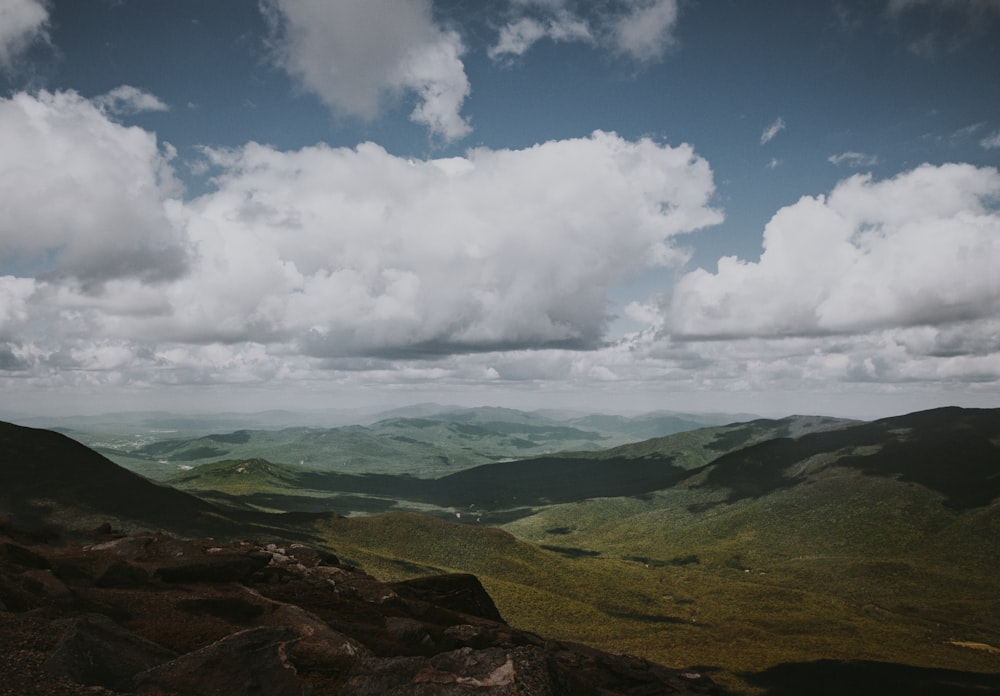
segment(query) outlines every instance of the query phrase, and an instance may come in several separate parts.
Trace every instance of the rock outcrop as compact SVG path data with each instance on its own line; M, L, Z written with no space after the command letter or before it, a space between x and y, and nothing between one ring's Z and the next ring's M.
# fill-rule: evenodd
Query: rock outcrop
M634 657L604 653L584 646L551 641L507 625L476 577L458 574L387 584L341 563L333 553L303 545L184 540L160 534L106 537L94 543L73 543L56 547L8 533L0 532L0 683L1 694L76 694L219 695L266 694L275 696L312 694L391 695L722 694L722 690L704 676L671 670Z

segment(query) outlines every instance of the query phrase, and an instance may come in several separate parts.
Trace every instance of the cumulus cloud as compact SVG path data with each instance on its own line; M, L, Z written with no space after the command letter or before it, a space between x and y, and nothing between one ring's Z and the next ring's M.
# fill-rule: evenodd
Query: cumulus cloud
M681 278L669 303L667 327L674 336L801 336L850 333L997 318L1000 306L1000 219L994 203L1000 195L1000 174L996 169L954 164L938 166L925 165L887 180L877 181L870 176L855 176L840 182L829 196L806 197L776 213L764 231L764 250L759 262L745 262L729 256L720 260L715 274L699 269Z
M132 115L146 112L169 111L168 105L151 93L130 85L122 85L92 100L95 105L107 112L114 115Z
M431 133L448 141L460 139L471 132L471 126L461 114L462 106L471 89L461 58L465 48L458 32L441 28L433 21L430 0L343 0L331 3L320 0L262 0L262 8L271 22L276 61L280 66L299 81L305 89L315 94L336 114L373 120L387 104L407 96L416 97L411 120L428 128Z
M0 276L0 339L14 334L16 330L26 322L29 316L28 307L28 300L35 291L36 284L34 278L21 278L9 276Z
M687 146L671 147L646 139L631 143L614 134L598 132L587 138L548 142L525 150L474 149L464 157L417 162L399 158L371 143L350 150L316 146L289 153L254 144L232 151L208 151L218 168L217 190L190 203L184 224L202 259L191 275L168 290L174 315L143 320L143 332L197 342L228 341L293 342L311 355L431 356L445 353L553 346L590 349L601 342L608 318L607 290L650 264L669 264L683 258L669 246L670 237L722 221L719 213L708 205L714 188L710 167Z
M169 165L170 148L160 148L154 135L138 128L127 128L109 119L97 106L73 92L41 92L35 95L19 93L0 101L0 206L5 211L0 221L0 262L6 269L28 269L45 277L72 277L87 285L98 285L112 278L134 277L153 282L177 277L185 268L183 237L170 220L171 201L180 191Z
M461 157L408 161L369 143L346 149L319 145L289 152L253 143L232 150L205 149L211 191L184 202L171 172L171 152L146 131L121 125L107 105L67 91L0 98L0 370L4 392L202 385L324 385L358 391L376 384L402 390L488 384L511 389L604 389L625 399L652 390L681 394L693 405L702 393L719 392L731 397L785 389L831 394L915 384L988 390L1000 380L1000 211L1000 172L968 165L922 166L889 179L850 176L826 195L808 196L776 213L764 231L764 252L756 263L722 258L716 272L694 271L661 288L662 296L630 303L623 313L646 329L609 343L609 292L655 264L679 269L686 256L671 245L676 236L718 223L711 167L690 148L596 132L588 137L547 142L521 150L472 149Z
M879 161L877 156L853 151L845 152L829 156L828 161L836 166L844 165L853 168L858 168L875 166Z
M772 124L765 128L760 137L760 144L763 145L774 139L778 133L785 129L786 125L782 117L778 117Z
M12 68L17 57L35 41L46 37L46 29L49 17L46 5L42 0L0 0L0 70L8 70Z
M586 3L569 0L511 0L512 18L501 30L496 44L488 50L492 59L523 55L537 42L546 38L555 41L580 41L602 46L639 62L654 62L662 59L665 53L677 43L674 33L679 13L677 0L619 0L596 12Z
M3 229L1 264L21 267L21 274L0 276L0 368L38 389L215 384L245 385L327 379L349 384L521 382L562 376L579 381L630 379L629 369L609 357L580 358L581 352L624 354L605 346L609 289L651 266L679 264L687 257L670 246L673 237L722 221L710 202L714 190L711 168L687 145L672 147L647 139L628 141L610 132L542 144L522 150L474 149L463 157L415 161L399 158L370 143L346 150L321 145L288 152L252 143L234 150L206 150L215 189L189 202L179 201L152 176L156 167L168 167L150 134L115 124L93 104L72 93L19 95L0 109L0 132L19 137L38 159L18 191L37 205L14 203L10 187L1 186L4 201L23 224ZM88 289L77 277L96 272L87 253L127 267L119 249L142 248L158 238L160 222L182 232L193 250L184 273L149 284L151 270L140 263L131 273L100 273L100 289ZM39 141L23 136L39 123L49 125L49 142L63 150L64 167L80 174L74 178L53 167ZM37 277L18 260L30 251L53 266ZM71 133L117 165L98 170L87 147L63 140ZM132 225L113 218L104 186L118 194L116 211L131 207ZM137 192L120 197L128 188L115 169L126 169ZM84 182L114 179L89 190ZM47 207L57 189L66 194ZM30 162L22 152L11 162Z

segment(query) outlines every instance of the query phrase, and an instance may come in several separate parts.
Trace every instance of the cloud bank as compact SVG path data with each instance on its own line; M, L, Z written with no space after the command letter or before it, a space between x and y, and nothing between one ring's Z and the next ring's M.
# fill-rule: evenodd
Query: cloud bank
M813 389L828 395L856 387L890 391L901 385L995 389L1000 373L1000 172L967 164L923 165L883 180L862 174L843 179L828 194L808 196L776 212L763 231L764 251L756 262L723 257L715 272L682 270L686 255L675 246L685 234L720 223L711 166L690 147L600 132L517 150L475 148L458 157L410 161L369 142L350 149L318 145L287 152L256 143L202 153L213 178L209 192L185 201L173 173L175 153L151 132L121 124L115 115L157 98L118 88L120 109L103 97L88 100L73 92L18 93L0 103L0 208L10 213L0 221L0 381L6 391L213 386L326 389L508 388L642 394L756 393ZM656 266L669 270L657 295L628 305L626 315L644 328L616 339L609 332L612 291Z
M219 172L216 191L195 201L186 210L186 230L204 260L188 281L175 287L173 318L195 342L288 339L312 356L430 354L554 346L593 348L601 341L607 324L607 290L649 264L673 263L681 257L668 245L670 237L718 222L722 216L707 204L713 190L711 168L686 145L674 148L646 140L633 142L599 131L588 138L548 142L525 150L471 150L466 157L421 161L402 160L370 142L349 150L318 146L287 153L254 143L238 150L208 152Z
M397 157L370 142L351 149L319 145L288 152L253 143L231 150L204 150L215 179L212 192L183 202L171 168L172 151L147 131L118 124L102 98L90 101L72 92L42 93L0 101L0 145L8 155L0 164L0 203L12 214L2 222L0 253L0 341L5 347L3 369L35 376L58 370L63 378L166 379L180 383L264 379L326 367L351 371L389 360L454 360L470 354L556 349L596 350L606 343L610 290L648 268L681 264L686 256L672 247L672 238L722 221L710 202L714 189L711 168L688 145L668 146L649 139L630 141L611 133L543 143L523 150L472 149L463 157L415 161Z

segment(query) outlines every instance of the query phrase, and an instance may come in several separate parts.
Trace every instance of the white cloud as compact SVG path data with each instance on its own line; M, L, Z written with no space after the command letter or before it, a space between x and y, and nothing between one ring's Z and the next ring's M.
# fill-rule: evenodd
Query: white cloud
M523 55L538 41L546 38L556 41L580 41L601 46L640 62L654 62L662 59L665 53L677 43L674 33L679 13L677 0L620 0L596 12L585 3L566 0L511 0L513 18L501 28L497 43L487 51L492 59Z
M549 38L555 41L575 41L592 42L594 38L587 23L574 15L564 10L560 10L542 21L531 17L522 17L502 27L496 44L488 49L488 56L494 60L509 55L520 56L527 52L536 42L544 38Z
M987 136L980 141L980 146L986 149L996 149L1000 148L1000 130L998 130Z
M630 143L613 134L598 132L588 138L549 142L524 150L473 149L466 157L417 162L395 157L371 143L349 150L319 146L288 153L253 144L235 151L209 153L222 169L217 191L192 202L187 211L187 230L199 251L201 263L168 293L176 314L144 322L143 332L195 342L226 341L297 342L309 355L422 355L541 346L593 347L602 340L607 320L607 291L649 264L676 261L682 256L669 248L669 237L721 221L721 215L707 205L713 190L711 170L688 146L667 147L646 139Z
M606 132L517 150L472 149L462 157L409 162L369 143L347 150L320 145L287 152L252 143L232 150L206 150L215 188L195 200L181 202L168 157L152 133L118 124L107 111L74 93L43 93L0 99L0 343L0 387L9 398L42 393L105 394L110 388L178 393L186 386L227 385L225 392L279 387L295 394L369 394L374 388L438 399L442 390L490 388L466 398L483 402L503 393L556 400L588 389L602 407L663 407L666 393L677 407L757 409L759 394L814 393L830 399L926 389L931 403L951 388L965 400L988 400L1000 378L1000 211L1000 173L968 165L922 166L885 181L859 175L842 180L828 196L806 197L776 213L764 232L765 251L756 264L723 258L716 273L688 272L660 296L626 305L625 315L647 328L608 345L609 291L654 264L676 264L685 257L670 246L673 237L717 222L711 168L688 146L669 147L649 139L630 141Z
M760 144L763 145L769 142L781 131L785 129L786 125L782 117L778 117L774 122L763 131L760 137Z
M627 12L615 21L612 29L616 47L619 51L639 61L654 61L662 58L667 49L674 45L675 39L672 33L678 19L678 8L676 0L630 0Z
M28 301L35 291L37 282L32 278L20 278L9 276L0 276L0 340L13 335L29 318Z
M807 197L777 212L764 231L764 252L757 263L722 258L714 275L698 269L679 280L669 306L669 330L676 336L761 336L843 334L921 325L936 326L998 317L1000 307L1000 214L988 203L1000 195L1000 176L996 169L954 164L939 166L924 165L889 180L875 181L869 176L855 176L840 182L828 197Z
M46 276L72 276L91 286L112 278L136 277L155 282L175 277L183 271L185 260L183 238L170 221L169 200L180 192L168 162L172 153L161 151L153 134L137 128L127 128L111 120L92 103L73 92L42 92L34 96L22 92L0 102L0 205L5 212L0 221L0 262L9 267L31 268Z
M521 56L535 43L548 35L548 28L541 22L529 17L523 17L508 24L501 29L497 44L488 49L488 55L492 59L507 55Z
M849 151L829 156L827 160L836 166L845 165L852 168L858 168L875 166L879 161L877 156L853 151Z
M252 143L234 150L206 150L217 189L184 204L156 177L168 167L149 132L115 124L93 104L70 92L19 96L0 107L0 132L23 145L0 171L0 202L15 214L15 226L3 228L0 262L30 272L22 259L34 253L45 264L44 278L0 276L0 370L40 389L148 388L159 385L299 383L313 381L386 384L415 383L428 378L457 384L526 379L544 368L582 379L612 379L620 367L570 359L564 348L593 350L604 342L609 289L651 265L678 263L684 255L669 248L670 238L722 220L709 203L713 188L711 168L687 146L669 147L646 139L634 142L600 131L587 138L549 142L524 150L472 150L464 157L423 161L401 159L370 143L343 150L320 145L288 153ZM180 276L169 254L135 258L134 250L182 237L193 249ZM56 167L46 148L60 151L62 168ZM532 361L539 350L557 359ZM46 138L28 135L47 128ZM22 168L15 187L13 167Z
M0 70L12 68L17 57L35 41L46 38L46 28L49 18L46 4L40 0L0 0Z
M387 103L412 94L417 100L410 119L426 127L435 135L449 141L460 139L472 131L460 110L471 89L461 58L465 48L457 32L442 29L433 22L430 0L340 0L336 2L321 0L262 0L261 6L272 23L277 62L337 114L370 119L376 118Z
M128 85L122 85L92 100L95 105L113 115L133 115L139 113L165 111L169 110L169 106L150 92Z

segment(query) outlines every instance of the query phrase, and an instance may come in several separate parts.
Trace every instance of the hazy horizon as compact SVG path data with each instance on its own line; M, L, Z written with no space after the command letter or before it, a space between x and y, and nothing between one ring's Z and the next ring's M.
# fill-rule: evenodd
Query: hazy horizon
M370 403L363 405L335 404L304 407L287 404L283 407L196 407L184 408L182 404L170 408L157 401L158 407L114 410L98 407L92 410L75 410L69 406L54 409L47 405L43 410L20 409L0 406L0 419L15 422L19 419L35 420L39 421L80 418L95 418L133 414L140 415L161 413L176 416L204 416L231 417L236 419L273 414L287 414L302 418L305 425L327 424L335 426L366 422L375 416L424 408L444 413L454 410L499 408L528 413L545 413L634 417L658 413L685 415L729 415L742 418L764 418L777 419L792 416L825 416L865 421L904 415L915 412L954 406L965 408L997 408L992 404L966 404L936 403L920 406L901 404L895 410L884 401L881 409L871 408L862 412L826 408L791 410L727 408L698 408L666 407L639 408L633 407L610 408L589 407L567 403L552 403L548 405L438 401L429 400L392 403L386 402Z

